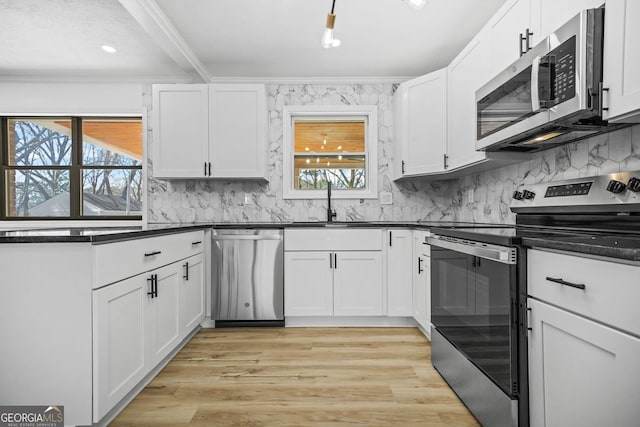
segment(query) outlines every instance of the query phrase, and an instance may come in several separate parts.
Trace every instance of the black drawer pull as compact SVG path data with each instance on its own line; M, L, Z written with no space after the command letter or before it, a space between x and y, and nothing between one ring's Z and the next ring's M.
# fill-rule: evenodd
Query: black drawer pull
M572 287L579 289L583 289L583 290L587 287L583 284L577 284L565 281L565 280L557 278L547 277L546 276L546 280L556 283Z
M154 252L149 252L144 254L145 258L146 257L157 255L163 253L160 251L152 251Z
M197 241L190 243L195 246L196 245L198 245L202 243L202 241Z

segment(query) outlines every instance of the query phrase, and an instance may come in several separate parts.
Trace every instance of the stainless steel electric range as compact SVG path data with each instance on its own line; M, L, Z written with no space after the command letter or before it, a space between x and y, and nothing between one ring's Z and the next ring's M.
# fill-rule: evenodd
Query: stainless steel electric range
M514 193L510 209L517 214L515 225L489 227L432 229L431 248L432 363L461 399L483 425L492 427L509 426L525 427L529 425L528 405L526 308L527 300L526 273L526 249L522 242L535 241L559 248L580 245L581 252L611 256L627 248L640 248L640 171L630 172L519 186Z

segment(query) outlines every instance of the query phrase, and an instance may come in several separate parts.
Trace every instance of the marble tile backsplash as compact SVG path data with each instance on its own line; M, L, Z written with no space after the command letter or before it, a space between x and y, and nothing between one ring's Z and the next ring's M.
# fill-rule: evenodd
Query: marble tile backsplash
M228 222L275 222L324 220L326 216L326 200L285 200L282 196L282 111L284 105L376 105L378 109L378 192L392 192L393 205L381 205L379 199L349 200L334 200L339 220L388 221L448 220L500 223L514 223L515 217L509 210L510 196L519 184L552 181L622 171L640 169L640 124L534 154L531 160L453 180L436 181L417 178L396 183L392 181L393 165L393 96L395 84L353 84L319 85L292 84L288 85L267 85L269 127L268 140L268 183L208 180L160 180L153 178L153 162L148 160L147 199L147 219L151 223ZM149 112L149 125L151 112L150 85L143 96ZM152 152L153 129L148 129L147 152ZM245 204L245 193L250 195L252 204ZM473 190L473 201L469 202L469 190Z

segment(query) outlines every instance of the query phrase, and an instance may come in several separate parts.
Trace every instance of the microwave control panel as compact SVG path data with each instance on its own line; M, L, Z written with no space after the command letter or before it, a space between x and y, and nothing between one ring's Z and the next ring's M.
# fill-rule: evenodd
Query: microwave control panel
M575 77L575 72L576 66L575 62L576 42L576 37L575 35L551 51L548 56L551 67L551 105L557 105L576 96Z

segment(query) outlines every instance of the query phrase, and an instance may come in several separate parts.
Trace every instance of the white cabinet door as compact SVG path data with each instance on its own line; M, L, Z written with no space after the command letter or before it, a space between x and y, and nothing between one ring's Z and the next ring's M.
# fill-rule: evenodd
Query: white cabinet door
M604 0L565 0L561 1L553 0L536 0L531 2L531 29L533 33L531 40L531 46L534 46L568 21L582 10L592 8L597 8L604 4ZM607 1L607 14L609 7L609 1Z
M428 248L424 246L425 237L425 233L420 231L414 231L413 238L413 309L413 317L426 331L430 331L430 289L428 285L430 281L430 259L428 256Z
M334 315L338 316L347 315L356 315L375 316L383 314L382 257L380 251L355 251L351 252L335 252L334 273Z
M577 426L586 427L617 426L636 426L640 417L640 395L637 384L640 374L640 340L568 312L529 298L528 305L530 309L529 354L530 419L531 427Z
M209 158L212 165L212 172L210 176L224 178L266 178L266 109L266 94L264 85L215 84L210 86L209 98L210 132Z
M476 124L476 110L475 93L489 78L491 74L491 62L486 59L490 57L491 49L490 33L485 31L479 34L450 64L448 68L448 133L447 137L448 169L460 168L484 161L488 158L485 153L475 151L475 147L477 135Z
M412 285L412 256L413 250L412 231L408 230L394 230L387 230L387 301L388 307L387 314L390 316L413 316L412 302L413 300Z
M150 368L145 357L145 342L148 336L148 327L145 321L145 311L147 302L150 298L147 294L150 290L146 280L147 275L140 275L94 291L93 297L94 347L93 377L94 401L93 419L96 422L109 412L148 372Z
M604 86L610 90L604 95L604 104L609 110L604 112L604 119L640 122L640 41L636 33L637 25L640 20L640 3L636 0L607 0L605 18L604 74Z
M489 25L489 31L491 35L491 55L492 75L499 73L520 57L521 49L525 49L526 42L520 42L520 35L525 36L527 28L531 28L530 23L530 0L509 0L492 19ZM532 42L530 38L530 47L533 47Z
M205 261L204 254L200 254L189 258L181 262L183 274L179 289L179 318L180 338L182 339L201 323L204 317L205 313L204 295L205 273Z
M327 251L311 252L294 251L285 253L285 316L328 316L333 315L333 264L332 253Z
M153 143L153 160L152 164L153 176L157 178L194 178L205 177L205 164L208 158L209 124L208 84L165 84L153 86Z
M175 348L180 342L178 311L179 287L182 276L182 264L178 262L158 269L147 274L147 278L155 277L155 297L146 299L146 315L148 336L146 350L150 366L155 366Z
M397 116L399 120L396 141L402 149L400 166L401 176L419 175L443 171L447 140L447 72L445 68L406 82L401 85L396 93L394 108L399 109Z

